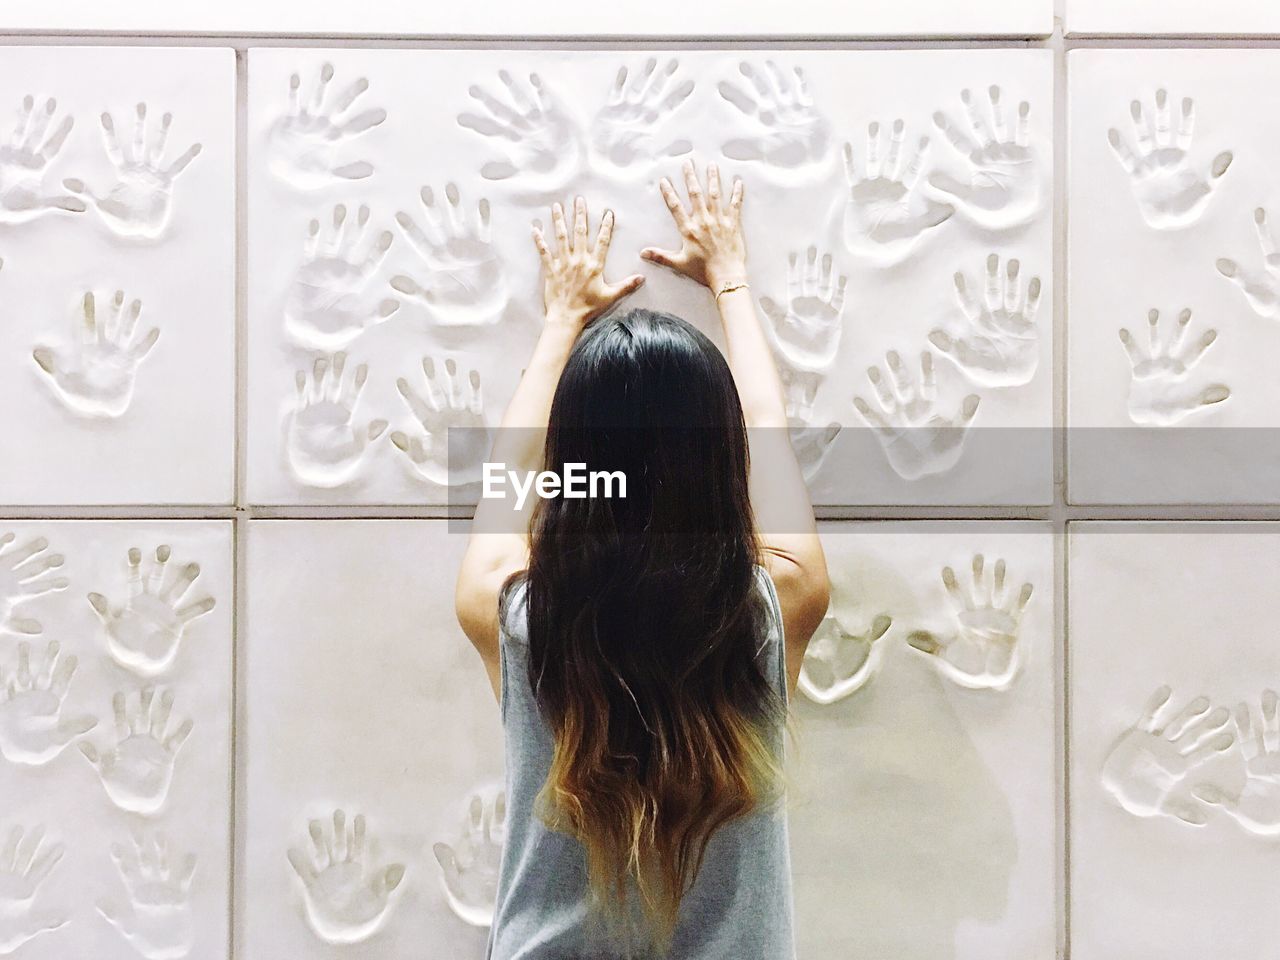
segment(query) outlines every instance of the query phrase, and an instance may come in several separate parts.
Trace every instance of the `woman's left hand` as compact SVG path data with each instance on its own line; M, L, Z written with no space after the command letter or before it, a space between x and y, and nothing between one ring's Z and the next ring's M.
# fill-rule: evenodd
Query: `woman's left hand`
M594 245L588 241L588 216L585 200L580 196L575 199L573 231L569 232L562 206L557 202L552 209L552 222L556 240L556 250L551 249L541 228L537 226L533 229L533 239L542 259L544 275L544 304L548 321L566 323L579 330L643 284L644 276L635 274L618 283L610 283L604 278L605 264L614 226L614 213L610 210L605 211Z

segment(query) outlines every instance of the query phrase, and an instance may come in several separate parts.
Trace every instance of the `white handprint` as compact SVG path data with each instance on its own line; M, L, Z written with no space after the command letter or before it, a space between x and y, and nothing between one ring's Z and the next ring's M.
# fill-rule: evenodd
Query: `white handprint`
M753 135L733 138L724 143L722 149L725 156L733 160L763 163L768 166L791 170L817 165L827 161L831 146L831 129L826 119L817 109L810 94L805 76L800 66L786 72L770 59L763 70L745 61L739 64L739 72L748 84L723 81L717 87L721 97L739 110L757 129Z
M38 635L44 630L39 620L19 615L18 608L39 597L68 589L69 579L54 574L65 563L65 556L57 553L46 554L50 543L45 537L37 537L18 547L15 533L7 532L0 536L0 633L7 632L22 635Z
M115 692L112 702L115 725L115 745L102 752L88 740L79 742L79 749L97 772L109 798L121 810L146 816L157 814L166 803L172 782L177 755L193 729L193 722L186 718L170 733L169 722L174 700L173 691L165 690L157 701L154 686L147 686L140 691L136 707L129 706L125 692Z
M36 346L32 355L44 379L59 400L71 411L86 416L108 418L119 417L127 411L132 401L138 369L159 339L160 329L154 326L142 334L137 328L142 306L137 298L126 305L124 291L116 291L107 316L99 318L94 292L86 292L82 300L82 319L78 343L64 347Z
M875 617L867 630L859 634L848 633L834 615L827 615L811 639L801 667L798 687L810 700L823 705L830 705L848 697L865 687L878 672L884 645L878 642L892 626L892 618L883 614Z
M455 914L469 924L480 927L489 926L493 920L502 852L506 837L506 793L500 789L474 792L469 800L467 816L460 838L455 844L436 842L432 849L441 868L441 882L448 904Z
M295 273L285 305L286 330L303 345L329 351L346 346L368 326L382 322L399 310L399 301L389 297L376 302L367 292L368 284L381 265L393 241L391 231L382 231L370 247L363 247L371 210L363 204L359 208L352 228L346 205L338 204L333 208L331 228L324 237L319 219L315 217L309 222L302 263Z
M928 631L914 631L906 640L911 647L931 657L939 670L958 685L971 689L1007 689L1017 676L1024 655L1018 634L1021 617L1033 593L1032 585L1025 582L1017 593L1006 591L1006 565L1004 559L997 559L990 583L986 578L984 556L979 554L972 559L972 591L967 593L961 589L951 566L943 567L941 578L953 606L957 627L956 633L949 637L940 637Z
M784 399L790 443L806 483L811 483L818 474L842 428L841 424L832 421L824 426L814 425L811 420L817 389L824 376L819 372L794 369L784 356L778 356L776 365L784 388Z
M1269 228L1265 209L1260 207L1254 211L1254 221L1260 249L1263 256L1263 271L1243 270L1233 259L1221 258L1216 261L1216 266L1220 274L1230 280L1240 289L1248 304L1259 316L1269 319L1280 319L1280 253Z
M93 729L98 723L92 716L62 718L62 713L69 687L79 661L73 656L62 658L58 642L49 643L42 663L32 664L30 645L22 641L17 648L16 663L12 669L0 663L0 756L12 763L27 765L43 765L53 760L75 739Z
M583 160L583 145L575 123L568 111L536 73L529 74L527 87L516 82L509 72L502 70L497 75L507 91L505 100L493 95L482 86L472 85L467 92L479 106L479 112L465 112L458 115L457 124L486 138L503 157L483 163L480 172L485 180L500 181L519 176L524 185L532 184L536 192L557 190L573 178Z
M351 142L357 137L384 122L388 113L380 107L349 115L348 111L369 86L365 78L358 79L330 100L328 95L329 85L335 74L333 66L326 62L321 68L318 85L308 102L302 95L300 75L295 72L290 76L288 112L277 119L269 129L271 169L282 179L301 189L315 189L345 180L364 180L374 174L374 166L367 160L349 160Z
M1133 367L1128 399L1128 413L1134 422L1143 425L1169 426L1191 414L1229 399L1230 390L1224 383L1198 387L1188 383L1189 374L1218 336L1216 330L1208 330L1192 343L1184 345L1185 333L1192 316L1190 308L1180 312L1174 332L1162 337L1159 330L1159 311L1153 308L1148 315L1148 343L1144 349L1127 329L1121 328L1119 336Z
M950 417L937 413L937 392L932 353L924 351L920 358L921 374L918 386L904 367L898 353L891 351L885 356L890 375L887 380L877 365L868 369L868 377L875 391L881 411L877 412L860 396L855 396L853 402L856 409L874 431L892 468L904 479L913 480L947 471L959 461L968 429L978 409L981 397L972 393L964 398L958 411Z
M1161 89L1156 92L1154 124L1145 116L1141 102L1136 99L1131 102L1130 109L1136 140L1136 152L1114 127L1108 130L1108 140L1118 160L1130 177L1130 186L1142 217L1152 228L1165 229L1183 227L1195 221L1203 212L1220 180L1232 163L1233 155L1229 150L1219 153L1212 161L1206 175L1191 168L1189 152L1194 129L1194 103L1190 97L1183 98L1178 126L1174 130L1167 90Z
M993 253L987 257L985 291L982 301L971 291L963 272L954 274L956 296L967 323L953 333L943 329L933 329L927 338L937 349L951 360L974 382L991 387L1015 386L1030 383L1038 366L1040 348L1036 314L1040 301L1042 285L1039 277L1032 277L1024 292L1019 280L1020 262L1011 258L1002 277L999 256Z
M56 210L79 213L86 210L86 204L81 198L71 195L53 193L45 185L48 166L60 152L73 126L73 118L68 115L49 133L57 104L51 97L37 110L34 96L27 95L22 102L15 127L8 143L0 146L0 223L13 224L24 222Z
M397 388L403 400L421 427L422 432L409 435L401 431L392 431L392 444L405 455L415 474L431 482L446 486L458 486L479 481L480 467L489 449L489 436L485 422L480 376L476 370L469 371L466 384L461 383L455 359L446 359L442 376L433 358L427 357L421 362L426 379L425 391L420 394L402 377L397 380Z
M761 307L772 322L774 337L779 352L788 364L799 370L821 371L829 368L836 358L843 328L842 317L848 278L842 274L835 279L832 254L825 254L819 262L816 247L809 246L803 265L794 251L789 257L788 280L788 300L785 308L769 297L761 297Z
M105 628L109 654L119 665L143 676L155 676L167 670L176 657L187 626L194 620L212 610L216 604L214 598L207 596L182 604L200 573L199 565L193 562L183 565L172 578L167 577L171 549L169 545L161 545L156 549L152 566L144 578L141 565L143 553L134 546L128 550L128 596L123 605L115 606L101 593L88 593L88 600Z
M941 110L933 114L934 123L964 158L968 168L967 176L958 179L942 170L929 176L929 185L957 207L960 213L978 225L988 229L1004 229L1027 222L1040 210L1043 191L1042 176L1029 135L1029 102L1021 101L1013 128L1009 129L1004 113L999 86L989 87L990 124L980 113L969 90L961 91L961 99L972 133L967 133Z
M450 182L445 189L445 203L439 204L432 188L424 186L420 191L425 227L404 211L397 212L396 220L423 263L426 273L423 282L405 274L392 277L391 284L394 289L424 305L437 323L445 326L480 325L497 322L507 298L507 288L500 261L491 241L491 209L488 199L480 199L474 218L463 211L458 187Z
M1232 745L1233 735L1225 729L1230 713L1224 708L1212 709L1208 697L1196 697L1167 724L1162 720L1173 693L1168 686L1162 686L1153 694L1136 726L1125 733L1107 756L1101 772L1102 785L1127 812L1140 817L1169 815L1191 825L1199 826L1207 823L1207 815L1200 805L1183 800L1174 795L1174 790L1192 771Z
M16 825L10 831L0 854L0 956L8 956L39 936L55 931L66 925L67 918L34 913L33 906L41 887L63 856L64 848L60 843L45 844L45 829L40 826L28 830Z
M1260 722L1254 724L1248 703L1240 703L1235 714L1237 739L1245 760L1246 782L1237 795L1229 794L1217 785L1208 783L1198 785L1193 792L1198 799L1219 806L1245 830L1256 835L1267 836L1280 836L1280 714L1277 693L1267 689L1261 696Z
M149 836L139 833L133 836L131 848L118 843L111 846L110 854L126 890L129 907L122 911L109 901L100 901L95 905L98 912L145 960L180 960L189 954L194 944L195 936L190 892L198 860L192 853L179 857L170 848L167 839L160 833Z
M154 240L163 233L171 218L174 184L177 178L200 153L203 145L195 143L169 164L164 163L166 144L173 117L171 113L164 113L159 128L148 141L146 126L147 106L141 102L136 105L136 128L131 147L127 153L120 143L112 116L105 111L100 118L106 152L116 171L115 183L103 194L98 194L78 178L65 179L63 185L73 193L86 195L107 226L118 235Z
M333 944L353 944L369 938L381 927L390 907L392 894L400 885L407 871L403 863L375 867L367 850L366 821L363 815L356 815L349 828L344 810L334 811L331 829L319 819L310 821L308 830L313 845L309 852L294 846L287 851L287 858L303 886L306 916L312 930L323 941Z
M906 257L931 230L948 220L954 214L954 207L925 196L918 188L922 165L930 144L929 137L921 137L913 155L904 168L905 123L900 118L894 122L889 138L887 156L881 157L882 137L879 122L872 122L868 129L866 149L861 172L857 168L852 144L846 143L843 151L849 194L844 208L843 235L850 252L886 264L895 263Z
M682 156L691 152L692 144L688 139L676 138L664 142L659 139L659 131L676 109L689 98L695 87L693 79L676 80L679 62L673 57L659 70L657 57L650 57L642 68L631 72L627 66L620 66L607 102L598 112L592 125L592 146L597 155L614 169L620 172L644 167L659 159Z
M360 363L351 379L344 377L346 354L340 352L331 358L322 356L315 359L309 381L307 372L298 371L295 378L297 391L293 409L287 417L286 438L288 461L297 479L306 484L322 487L334 487L350 481L361 468L372 443L387 428L387 420L373 419L362 430L353 423L355 410L368 377L368 366Z

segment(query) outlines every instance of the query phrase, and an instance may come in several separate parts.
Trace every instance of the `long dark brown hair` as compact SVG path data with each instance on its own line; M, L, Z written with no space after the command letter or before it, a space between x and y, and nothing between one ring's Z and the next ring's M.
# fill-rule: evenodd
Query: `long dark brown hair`
M555 391L543 467L560 473L569 462L626 475L626 498L541 499L533 513L527 595L530 683L554 737L554 758L539 804L544 820L583 843L593 900L613 919L640 916L655 944L668 943L714 831L772 800L781 776L769 734L786 714L758 659L770 612L756 582L759 549L748 492L749 444L739 398L725 359L710 340L677 316L638 309L592 324L574 348Z

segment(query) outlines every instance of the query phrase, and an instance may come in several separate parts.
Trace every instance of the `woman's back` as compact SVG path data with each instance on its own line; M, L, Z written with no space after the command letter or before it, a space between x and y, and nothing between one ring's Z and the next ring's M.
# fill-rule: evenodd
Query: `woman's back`
M547 826L537 812L537 797L547 782L554 751L554 740L535 698L529 679L526 580L515 584L501 627L502 707L506 744L508 826L489 952L490 960L617 960L661 955L676 960L785 960L793 957L789 856L785 809L778 803L726 823L712 835L695 881L682 901L670 950L663 955L633 947L608 934L590 907L585 851L578 841ZM768 603L768 626L758 651L759 667L779 698L786 699L787 684L779 604L772 582L763 568L756 568L758 585ZM784 730L779 722L765 737L780 764L784 747Z

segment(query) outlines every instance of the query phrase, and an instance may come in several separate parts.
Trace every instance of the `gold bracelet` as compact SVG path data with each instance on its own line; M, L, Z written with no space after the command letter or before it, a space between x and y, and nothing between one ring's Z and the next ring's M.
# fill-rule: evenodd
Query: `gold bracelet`
M748 283L744 281L739 282L726 283L719 291L714 294L714 299L717 303L722 295L739 290L748 288Z

